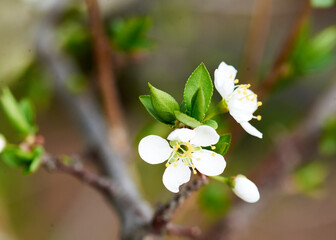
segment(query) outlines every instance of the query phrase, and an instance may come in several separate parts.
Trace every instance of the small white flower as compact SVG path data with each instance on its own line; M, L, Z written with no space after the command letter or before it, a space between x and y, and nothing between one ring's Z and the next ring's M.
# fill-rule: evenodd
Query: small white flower
M190 167L195 175L197 173L196 169L201 173L208 176L215 176L221 174L227 166L223 156L209 150L203 149L201 148L216 144L220 137L214 129L206 125L202 125L193 130L185 128L177 129L170 133L167 138L170 142L170 146L167 140L155 135L150 135L143 138L140 142L138 148L139 154L142 159L148 163L153 164L158 164L167 160L166 167L167 167L163 175L163 183L168 190L175 193L179 192L179 186L189 181L191 174Z
M245 131L252 135L257 137L262 138L262 134L248 122L253 118L261 120L261 115L255 116L253 114L262 103L257 101L257 96L254 92L249 89L250 84L242 85L235 85L235 83L238 83L238 79L235 79L237 71L233 66L228 65L223 61L215 71L214 75L215 79L214 81L215 87L220 94L223 98L228 108L229 112L234 119L242 126Z
M244 176L242 175L237 175L233 180L233 192L240 198L245 201L250 203L254 203L258 201L260 199L260 195L257 187L254 183Z
M0 152L3 152L1 151L5 148L6 144L6 141L5 137L1 134L0 135Z

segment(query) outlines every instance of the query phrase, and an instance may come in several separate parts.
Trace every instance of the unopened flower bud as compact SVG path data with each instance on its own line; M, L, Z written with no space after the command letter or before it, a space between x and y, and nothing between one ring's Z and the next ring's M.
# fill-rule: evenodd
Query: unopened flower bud
M254 203L258 201L260 199L260 195L257 187L254 183L244 176L242 175L237 175L233 180L233 187L232 189L235 194L240 198L245 201L250 203Z

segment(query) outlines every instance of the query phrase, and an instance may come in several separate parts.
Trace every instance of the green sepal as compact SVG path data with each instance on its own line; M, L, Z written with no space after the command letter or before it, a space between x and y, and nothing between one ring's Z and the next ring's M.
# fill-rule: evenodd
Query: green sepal
M159 117L165 122L173 124L176 119L175 116L174 112L180 109L180 107L176 100L169 94L152 86L152 85L148 83L150 90L150 95L153 108Z
M214 120L206 120L206 121L202 123L205 125L207 125L215 129L215 131L218 127L218 123Z
M44 153L44 151L43 147L39 146L35 146L33 150L33 157L29 165L24 168L23 170L23 174L31 174L37 171L42 162L42 157Z
M186 105L186 109L188 114L191 114L193 98L199 89L201 88L203 93L204 104L204 108L203 112L206 113L210 105L211 99L213 92L213 86L212 81L210 75L205 66L202 62L194 71L189 78L186 84L184 91L184 100Z
M153 117L160 122L164 123L165 124L171 125L171 123L167 122L160 118L154 109L151 98L149 95L143 95L139 97L139 98L141 102L152 117Z
M204 110L205 108L204 103L205 105L204 94L202 88L203 87L200 87L193 96L191 104L191 116L196 119L200 121L204 118L205 113Z
M176 119L187 126L194 128L198 127L198 126L202 125L201 122L200 122L194 118L191 117L179 111L175 111L175 115Z
M223 134L225 135L221 135L219 140L215 146L216 147L214 151L219 154L221 155L225 155L227 152L230 146L231 140L231 134Z

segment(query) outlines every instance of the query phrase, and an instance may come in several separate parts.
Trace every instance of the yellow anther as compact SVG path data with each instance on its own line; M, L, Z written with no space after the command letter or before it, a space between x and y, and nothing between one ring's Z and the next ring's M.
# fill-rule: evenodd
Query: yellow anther
M230 76L230 79L234 78L233 77L232 73Z
M192 164L192 168L195 168L195 166L196 165Z
M192 173L197 174L197 171L195 170L192 171L194 172Z
M236 78L234 82L235 84L239 83L239 80L237 79Z
M258 122L259 121L262 119L261 115L258 115L257 118Z
M253 96L257 98L257 94L253 94L255 95Z
M174 167L177 167L177 165L178 164L174 163Z
M185 162L185 165L188 166L188 162Z
M255 99L256 98L252 98L251 101L254 101Z
M247 92L245 91L242 93L245 95L247 95Z
M175 158L174 161L177 161L178 159L179 158Z
M195 160L199 161L202 159L198 158Z
M241 91L239 90L237 90L238 94L241 94Z
M250 88L251 84L247 84L246 87L246 88Z
M211 154L214 158L216 154L214 153Z
M201 150L199 151L202 153L205 151Z
M260 101L256 104L258 104L258 106L262 106L262 102Z
M211 146L212 151L213 150L217 148L215 146Z
M171 166L170 165L168 162L164 165L167 167Z

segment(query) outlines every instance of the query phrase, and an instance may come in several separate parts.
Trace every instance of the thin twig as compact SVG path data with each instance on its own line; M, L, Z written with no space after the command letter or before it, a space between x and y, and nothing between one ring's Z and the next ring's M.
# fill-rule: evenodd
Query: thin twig
M110 127L112 144L117 148L125 152L129 152L129 142L127 139L127 132L125 126L125 122L121 108L121 106L116 88L116 81L111 57L112 51L103 27L103 23L101 17L97 0L85 0L89 16L91 33L92 33L94 54L98 78L98 84L102 99L103 104Z

